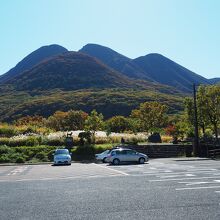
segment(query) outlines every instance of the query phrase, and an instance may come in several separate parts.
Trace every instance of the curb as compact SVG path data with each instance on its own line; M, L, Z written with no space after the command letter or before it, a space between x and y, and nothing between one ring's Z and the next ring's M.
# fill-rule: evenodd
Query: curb
M18 166L33 165L40 165L53 164L52 162L43 162L39 163L6 163L0 164L0 168L2 166Z
M2 166L18 166L33 165L45 165L49 164L53 165L53 162L40 162L38 163L4 163L0 164L0 168ZM88 163L87 164L91 163L95 163L97 161L91 160L93 161L89 161L85 160L86 161L72 161L72 165L74 163L80 163L84 164Z

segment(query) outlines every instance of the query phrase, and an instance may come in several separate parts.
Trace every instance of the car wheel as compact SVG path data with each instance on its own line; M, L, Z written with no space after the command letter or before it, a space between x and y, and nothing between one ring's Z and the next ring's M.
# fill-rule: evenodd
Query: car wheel
M114 159L113 161L113 165L119 165L120 161L119 159Z
M145 162L145 158L141 157L140 159L139 157L139 162L140 164L144 164Z
M102 161L104 163L106 163L106 160L105 162L106 158L105 156Z

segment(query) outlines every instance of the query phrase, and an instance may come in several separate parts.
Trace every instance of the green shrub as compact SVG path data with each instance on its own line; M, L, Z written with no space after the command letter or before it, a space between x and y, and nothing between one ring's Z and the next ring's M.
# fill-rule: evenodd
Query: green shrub
M42 140L38 137L31 136L33 137L28 137L26 140L25 145L28 146L36 146L40 144L40 140Z
M16 147L0 146L0 163L11 162L13 163L19 161L31 161L35 160L39 162L41 161L45 161L51 160L52 162L52 155L54 151L57 148L54 146L24 146ZM18 158L22 158L22 160L20 159Z
M9 154L4 154L0 156L0 163L4 163L11 162L11 160L8 155Z
M103 152L104 151L108 149L111 149L111 147L105 147L107 148L99 147L95 147L95 154L98 154Z
M12 126L5 125L1 125L0 128L0 136L7 137L11 137L17 135L17 133L16 129Z
M24 139L10 139L8 145L9 146L11 147L24 146L26 145L26 140Z
M11 152L11 148L7 146L3 145L4 146L0 146L0 155L5 154L10 154Z
M35 157L40 160L44 162L48 161L48 157L46 153L44 152L40 152L36 154Z
M108 143L106 144L102 144L94 145L95 151L95 153L97 153L105 151L105 150L113 148L113 147L119 145L117 144L118 145L114 144Z
M0 145L5 145L9 146L9 140L11 139L4 137L6 138L0 138Z
M25 159L21 156L17 157L17 158L15 162L18 163L25 163Z
M9 159L10 157L10 162L11 162L15 163L17 160L17 159L22 157L24 160L25 162L26 158L25 155L21 153L13 152L15 153L9 154L8 155Z
M94 146L79 146L72 150L72 159L77 161L86 160L90 160L94 159L95 154L95 150Z
M48 152L47 156L49 161L53 161L54 155L55 150L52 150Z
M53 139L49 139L45 138L42 140L42 144L52 146L65 146L65 142L64 138L60 139L62 138Z
M26 159L27 160L28 160L32 159L35 154L34 153L32 150L32 147L14 147L16 148L11 148L13 149L15 153L17 153L25 155Z

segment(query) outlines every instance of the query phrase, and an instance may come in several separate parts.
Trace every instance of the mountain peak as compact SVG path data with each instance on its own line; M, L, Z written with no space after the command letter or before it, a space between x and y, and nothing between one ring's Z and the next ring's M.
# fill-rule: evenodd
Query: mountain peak
M92 55L98 58L100 57L107 56L109 58L115 58L113 57L118 56L122 59L127 59L125 60L129 59L129 58L121 54L120 54L112 49L108 47L97 44L91 43L84 45L83 48L79 50L79 52L88 53L86 54Z
M178 88L182 90L183 91L191 91L191 88L193 83L200 84L209 84L208 80L205 78L195 73L176 63L170 59L160 54L156 53L152 53L145 56L143 56L139 57L133 60L133 62L145 71L148 76L157 82Z
M3 83L12 78L27 70L31 69L31 68L44 60L57 55L68 51L67 49L57 44L52 44L50 45L42 46L28 55L22 60L13 68L11 69L6 73L1 76L0 77L0 83Z
M129 58L105 46L100 45L96 44L88 44L78 51L87 54L91 56L95 57L110 67L118 71L131 78L140 79L144 79L149 80L151 81L136 64L132 63L132 59Z

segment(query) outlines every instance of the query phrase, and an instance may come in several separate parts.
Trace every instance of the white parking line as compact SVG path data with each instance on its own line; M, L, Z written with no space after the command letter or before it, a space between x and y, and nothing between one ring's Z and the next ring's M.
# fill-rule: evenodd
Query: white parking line
M112 169L114 168L109 168L109 167L97 164L93 163L95 165L99 167L105 168L118 173L128 176L129 174L126 173L118 170Z
M186 186L194 185L209 184L216 184L216 182L219 183L220 181L220 180L211 180L213 181L208 181L204 182L200 181L201 182L177 182L181 184L186 184Z
M165 170L164 173L172 173L174 171L169 170Z
M184 190L193 190L206 189L219 188L220 188L220 186L205 186L201 187L197 187L185 188L176 188L175 190L179 191Z
M166 179L164 178L170 178L177 177L180 176L178 177L187 176L185 177L194 176L196 175L192 174L184 174L186 173L181 174L177 174L173 173L173 175L168 175L170 176L166 175L159 175L161 176L157 175L156 177L162 178Z
M12 179L8 180L10 179L6 180L0 180L0 182L18 182L33 181L40 181L55 180L62 180L75 179L79 179L83 178L87 179L94 178L111 177L121 176L123 175L115 174L111 174L107 175L99 175L87 176L83 176L67 177L57 177L49 178L33 179L22 179L10 180Z
M23 172L29 167L16 167L14 170L10 171L11 172L7 174L8 176L13 175L15 175Z
M150 171L142 172L146 175L158 175L163 176L172 175L183 174L181 175L190 174L194 175L199 174L201 173L202 174L219 175L220 175L220 171L219 173L217 173L214 171L195 171L197 172L191 171L193 172L187 171L183 171L179 172L171 171L167 172L169 171L163 171L157 170L159 171Z
M177 182L181 184L186 184L186 186L195 185L207 184L212 183L212 182ZM215 182L213 182L213 183L214 183Z
M193 168L191 169L187 169L187 171L193 171L191 172L202 171L218 171L218 170L214 168L208 169L210 168Z
M174 181L189 180L204 179L216 178L216 176L214 177L215 176L211 177L197 177L193 178L195 177L191 178L178 178L174 179L176 178L172 179L157 179L149 180L149 182L157 182L170 181Z

